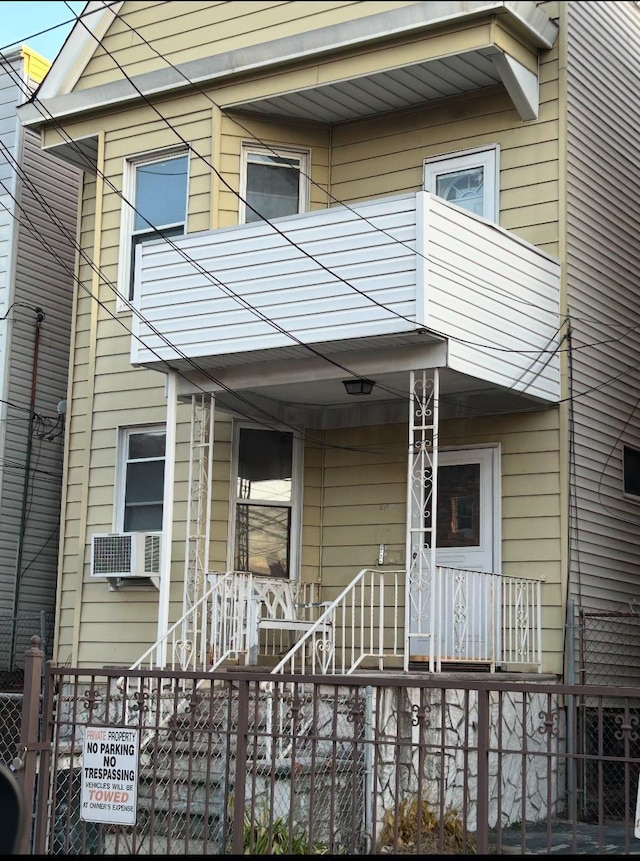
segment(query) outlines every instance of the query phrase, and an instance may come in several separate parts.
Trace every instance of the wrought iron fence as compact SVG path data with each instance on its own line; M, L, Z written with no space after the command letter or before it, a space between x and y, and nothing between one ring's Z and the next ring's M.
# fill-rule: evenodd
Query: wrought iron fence
M640 688L618 688L617 748L598 747L588 757L579 749L580 732L603 738L610 689L539 682L381 674L366 677L278 675L244 670L209 674L64 668L47 666L42 737L25 743L24 790L39 783L37 818L31 849L36 854L508 854L551 854L561 847L576 854L637 854L640 844L633 833L640 761L637 747ZM617 820L610 822L605 774L615 765L621 801ZM595 775L593 809L584 813L588 766ZM589 722L584 721L584 702L590 703Z

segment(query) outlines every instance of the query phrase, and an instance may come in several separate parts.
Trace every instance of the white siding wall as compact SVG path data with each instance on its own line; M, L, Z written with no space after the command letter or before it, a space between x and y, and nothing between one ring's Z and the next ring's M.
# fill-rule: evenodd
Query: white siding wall
M568 5L568 73L567 234L568 300L573 328L575 443L576 473L572 489L579 514L572 532L572 595L586 609L629 609L628 601L640 599L640 502L622 497L622 444L640 448L640 421L638 371L640 360L640 221L640 10L633 2L573 2Z

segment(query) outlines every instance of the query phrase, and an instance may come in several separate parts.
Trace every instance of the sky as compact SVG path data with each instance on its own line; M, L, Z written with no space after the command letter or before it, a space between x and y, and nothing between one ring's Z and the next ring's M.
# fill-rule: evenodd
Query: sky
M69 3L73 10L72 14L64 0L47 0L47 2L31 2L31 0L0 0L0 51L4 53L25 44L39 53L52 62L73 26L73 13L78 13L86 6L84 0Z

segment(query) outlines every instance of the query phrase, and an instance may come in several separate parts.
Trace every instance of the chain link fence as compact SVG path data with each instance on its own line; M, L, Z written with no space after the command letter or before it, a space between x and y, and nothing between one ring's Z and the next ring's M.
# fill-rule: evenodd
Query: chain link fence
M0 615L0 762L9 766L19 754L19 745L21 730L24 677L24 656L33 636L39 636L46 661L52 658L54 613L40 612L24 613L15 618L11 614Z
M581 807L584 818L591 822L603 814L606 819L618 821L635 816L635 793L629 792L628 777L622 764L624 758L640 756L640 708L628 706L612 689L612 695L597 701L583 696L579 709L578 736L579 749L583 756L580 778ZM640 683L640 614L629 611L579 612L579 654L577 662L578 682L589 685L637 687ZM633 787L637 786L638 774L631 775Z
M18 753L18 744L20 739L23 693L0 692L0 762L6 765L10 765Z
M0 692L11 691L21 691L23 686L23 677L24 655L30 644L33 635L40 636L41 646L45 653L45 660L50 660L52 656L54 621L54 613L45 611L25 613L21 613L15 617L10 614L0 614Z

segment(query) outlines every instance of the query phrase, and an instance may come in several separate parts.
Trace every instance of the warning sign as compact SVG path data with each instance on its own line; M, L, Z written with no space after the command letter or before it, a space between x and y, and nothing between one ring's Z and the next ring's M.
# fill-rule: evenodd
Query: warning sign
M138 775L139 734L137 730L120 727L103 727L87 726L85 730L81 787L81 819L86 821L127 825L135 824L136 818Z

